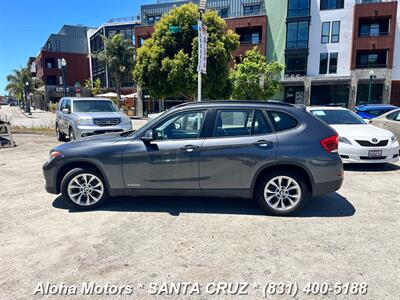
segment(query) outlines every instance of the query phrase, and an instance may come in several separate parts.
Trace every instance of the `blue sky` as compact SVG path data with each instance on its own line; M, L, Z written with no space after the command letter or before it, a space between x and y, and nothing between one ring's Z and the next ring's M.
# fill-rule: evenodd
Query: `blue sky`
M139 14L140 4L156 3L156 0L0 0L0 95L5 94L6 77L13 69L26 65L29 56L36 56L48 37L52 33L57 33L61 27L65 24L73 25L80 24L92 27L97 27L111 18L135 16Z

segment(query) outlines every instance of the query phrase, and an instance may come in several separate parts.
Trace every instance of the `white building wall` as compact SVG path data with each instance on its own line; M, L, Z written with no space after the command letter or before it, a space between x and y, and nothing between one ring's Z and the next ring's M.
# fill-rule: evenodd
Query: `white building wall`
M320 10L320 0L311 0L311 8L310 12L311 16L311 20L309 34L309 52L307 72L308 76L332 77L333 76L350 76L351 55L352 45L353 19L355 0L346 0L343 9L327 10ZM339 43L335 43L321 44L321 38L322 22L332 22L334 21L340 21L340 32ZM336 74L319 75L320 55L322 53L330 53L332 52L338 52L338 65Z
M396 81L400 80L400 6L398 1L397 14L395 40L394 54L393 63L392 76L392 80L396 80Z

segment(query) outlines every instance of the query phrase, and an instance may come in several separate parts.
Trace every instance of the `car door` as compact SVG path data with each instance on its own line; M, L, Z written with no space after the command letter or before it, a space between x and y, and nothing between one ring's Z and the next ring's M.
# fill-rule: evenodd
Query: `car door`
M248 109L219 109L214 112L214 123L212 131L212 136L206 138L201 149L200 156L200 188L203 190L248 189L251 187L254 176L260 167L274 160L277 152L277 140L266 117L265 113L260 110Z
M124 152L122 160L122 165L125 183L126 187L138 189L169 190L185 190L190 189L199 190L199 166L198 168L200 148L204 140L202 136L202 129L206 114L206 110L191 110L174 114L163 119L150 129L153 135L154 140L147 142L140 140L134 142L128 146Z
M62 110L65 108L66 102L68 100L64 99L63 99L59 107L59 109L57 113L58 124L61 131L64 132L65 132L65 121L64 114Z
M387 129L396 135L397 138L400 139L400 110L397 110L393 112L386 116L386 118L383 123L384 123L384 128Z

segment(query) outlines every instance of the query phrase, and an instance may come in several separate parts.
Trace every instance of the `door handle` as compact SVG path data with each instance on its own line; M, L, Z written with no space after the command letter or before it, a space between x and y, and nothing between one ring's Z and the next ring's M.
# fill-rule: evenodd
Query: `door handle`
M260 140L253 143L253 144L257 146L265 148L268 147L270 147L274 144L270 141L264 140Z
M198 148L198 146L191 145L188 145L181 147L180 150L188 152L191 152Z

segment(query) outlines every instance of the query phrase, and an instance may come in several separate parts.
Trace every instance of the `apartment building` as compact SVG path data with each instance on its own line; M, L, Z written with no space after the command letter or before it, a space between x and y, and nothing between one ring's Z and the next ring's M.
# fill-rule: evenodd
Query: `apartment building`
M394 42L399 43L399 13L397 7L397 1L387 0L287 0L285 55L286 68L282 83L284 92L282 100L292 103L303 103L307 105L338 105L350 108L362 103L386 103L400 101L398 61L400 57ZM371 93L369 90L372 78Z
M221 17L225 19L228 28L240 35L240 46L233 54L234 58L238 61L245 52L256 45L265 56L266 52L267 18L264 0L207 0L207 9L211 9L216 10ZM136 42L136 47L140 47L145 39L149 38L153 32L153 26L159 20L163 14L167 13L175 6L179 6L191 2L198 4L198 0L191 1L181 0L183 1L176 0L172 1L158 1L158 3L141 6L141 18L142 22L141 26L135 28Z
M92 81L100 79L102 88L106 90L115 90L115 85L112 77L109 73L106 66L104 66L91 56L93 54L104 50L104 45L102 37L103 36L110 38L117 34L122 34L125 39L130 41L134 45L136 45L135 38L135 28L141 25L140 18L130 17L126 18L120 18L112 19L103 24L95 30L91 32L88 38L89 58L90 77ZM135 90L132 76L126 76L123 81L122 86L122 90L124 94L133 93Z
M58 33L50 35L44 45L40 50L35 60L32 64L35 67L36 77L45 84L41 89L44 97L34 98L35 105L43 109L48 109L49 102L57 103L64 94L64 79L66 82L66 90L68 95L75 96L75 85L83 84L85 80L89 78L89 66L87 40L87 35L88 27L82 26L78 26L64 25ZM66 70L66 79L64 78L62 70L61 61L64 57L67 63Z

